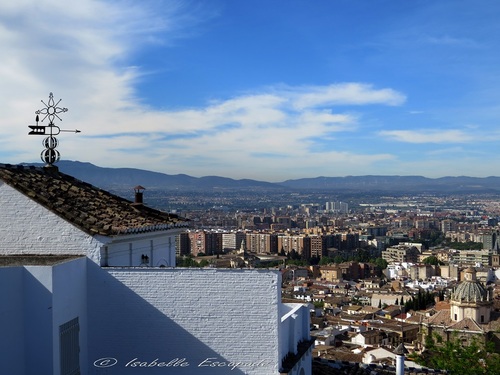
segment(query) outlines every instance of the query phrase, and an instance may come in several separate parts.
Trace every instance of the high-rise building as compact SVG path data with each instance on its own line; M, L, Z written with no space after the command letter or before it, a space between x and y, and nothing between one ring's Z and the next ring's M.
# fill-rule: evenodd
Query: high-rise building
M176 236L176 256L182 256L190 254L190 243L189 236L187 232L183 232Z
M199 254L206 254L206 245L205 243L206 239L205 232L201 230L195 230L197 231L192 231L188 232L189 239L190 243L190 252L193 256L197 256Z

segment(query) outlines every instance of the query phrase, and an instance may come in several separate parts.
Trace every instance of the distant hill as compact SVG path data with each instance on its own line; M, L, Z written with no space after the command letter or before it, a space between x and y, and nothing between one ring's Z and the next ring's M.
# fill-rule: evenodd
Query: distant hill
M457 177L428 178L420 176L379 176L375 175L359 176L304 178L284 181L280 183L272 183L247 179L236 180L229 178L214 176L207 176L198 178L183 174L172 175L133 168L107 168L99 167L87 162L71 161L60 161L57 165L62 172L99 187L106 189L130 189L140 184L148 189L157 188L164 190L179 189L191 191L214 189L249 190L270 190L274 191L285 190L327 190L331 192L376 192L439 193L500 193L500 177L493 177L479 178L463 176Z
M107 189L130 189L138 185L148 188L160 188L164 190L173 190L182 189L186 190L217 189L284 189L275 184L247 179L236 180L217 176L209 176L198 178L183 174L172 175L139 169L129 168L109 168L99 167L87 162L71 161L61 161L56 164L60 171L64 173L91 184L95 186Z
M492 177L480 178L463 176L455 177L428 178L420 176L382 176L369 175L365 176L327 177L306 178L286 181L279 184L294 189L311 189L353 191L377 191L382 192L387 191L426 192L471 193L495 193L500 192L500 177Z

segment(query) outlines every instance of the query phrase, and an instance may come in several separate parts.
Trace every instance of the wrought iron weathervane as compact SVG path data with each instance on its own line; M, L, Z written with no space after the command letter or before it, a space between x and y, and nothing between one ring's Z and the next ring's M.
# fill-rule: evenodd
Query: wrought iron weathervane
M41 160L45 162L49 167L60 160L60 153L56 149L58 142L55 136L63 132L70 132L79 133L81 130L64 130L54 124L55 117L61 121L63 120L58 115L69 110L66 108L62 108L58 106L62 99L55 103L53 97L53 93L49 93L49 97L48 104L41 100L41 101L45 106L45 108L35 111L36 117L36 125L29 125L29 129L33 129L27 134L32 135L49 135L43 140L42 144L45 148L41 154ZM39 116L44 115L41 121L42 123L47 117L50 123L45 126L37 124L40 122Z

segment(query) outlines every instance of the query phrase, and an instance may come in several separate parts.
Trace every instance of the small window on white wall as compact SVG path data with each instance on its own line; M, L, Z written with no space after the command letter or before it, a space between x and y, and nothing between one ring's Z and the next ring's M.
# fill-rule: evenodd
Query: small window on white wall
M80 350L79 343L79 322L78 317L63 324L59 327L60 353L60 357L61 375L81 375L80 371L79 354Z

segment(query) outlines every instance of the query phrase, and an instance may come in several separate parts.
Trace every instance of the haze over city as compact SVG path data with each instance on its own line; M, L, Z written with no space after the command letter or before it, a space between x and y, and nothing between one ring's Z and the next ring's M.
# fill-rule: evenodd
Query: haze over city
M42 137L28 135L28 125L34 124L36 110L44 108L50 91L60 106L69 108L55 124L63 129L80 129L80 134L63 133L58 138L62 159L86 161L105 167L132 167L172 174L184 173L197 177L211 175L277 182L289 179L320 176L375 175L469 176L482 177L500 174L498 117L499 113L499 3L495 1L448 0L438 1L239 1L99 1L81 0L70 5L54 0L0 2L0 46L3 52L0 73L2 110L1 119L0 163L39 162Z

